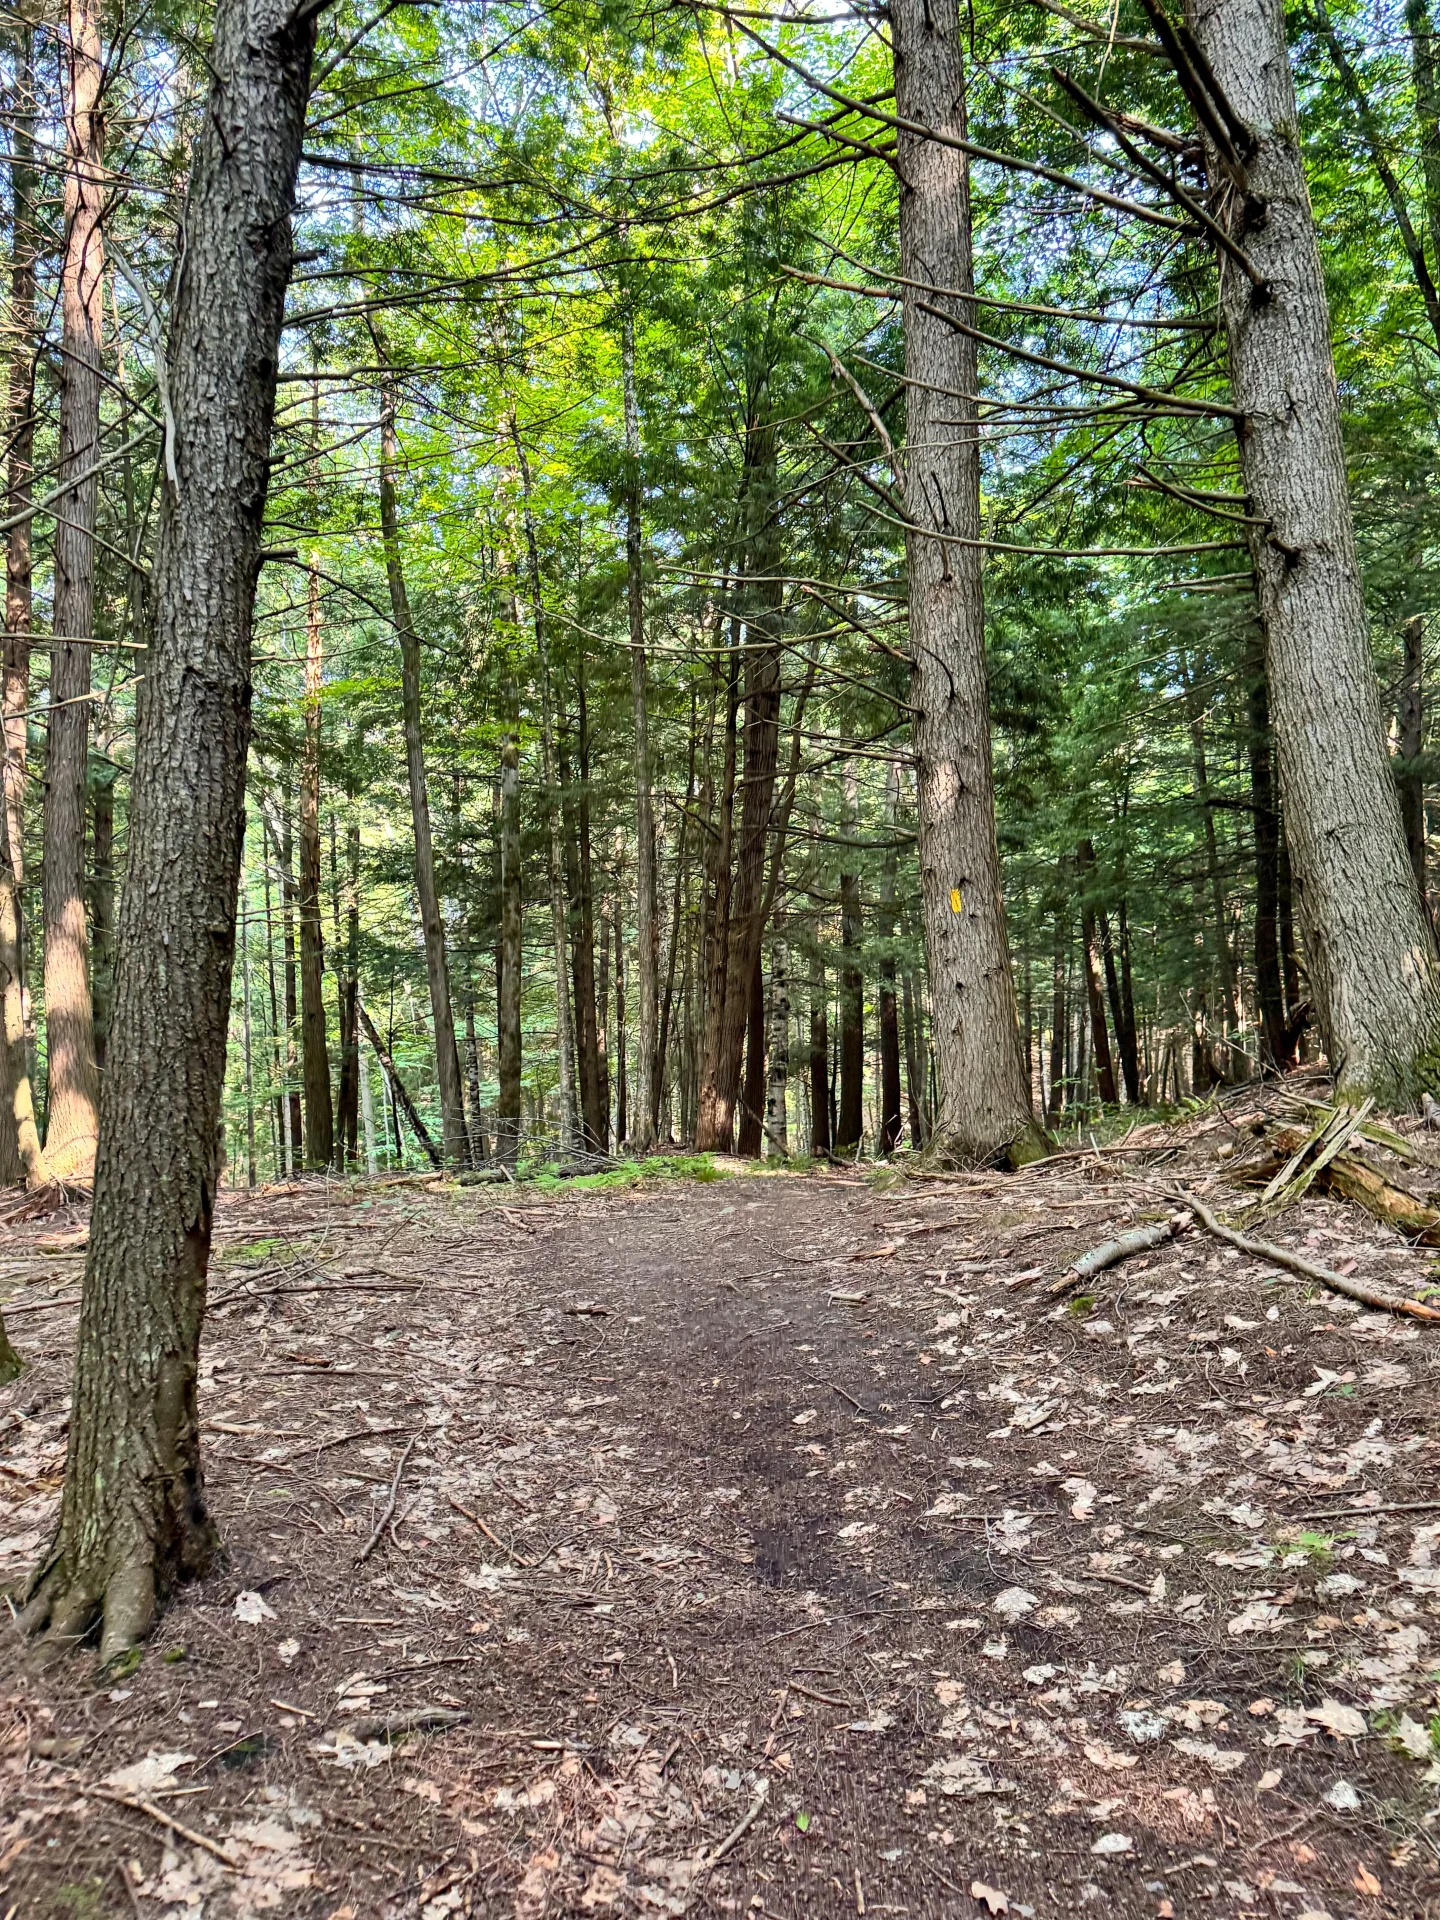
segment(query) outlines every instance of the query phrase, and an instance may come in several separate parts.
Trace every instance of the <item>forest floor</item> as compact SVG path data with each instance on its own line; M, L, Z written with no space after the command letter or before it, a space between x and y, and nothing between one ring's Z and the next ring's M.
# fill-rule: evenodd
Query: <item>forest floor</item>
M1168 1209L1177 1179L1230 1208L1236 1167L1258 1151L1243 1126L1272 1096L1257 1089L1170 1130L1008 1175L873 1183L854 1173L754 1173L587 1190L306 1182L223 1200L202 1371L207 1481L226 1556L213 1576L179 1594L132 1671L99 1679L84 1655L42 1675L8 1629L0 1643L0 1913L16 1916L324 1917L591 1914L1064 1915L1092 1905L1124 1915L1408 1916L1440 1912L1440 1773L1430 1739L1440 1673L1440 1506L1436 1475L1440 1331L1356 1307L1194 1232L1057 1303L1046 1284L1113 1229ZM52 1221L15 1226L0 1242L0 1290L28 1371L0 1396L0 1580L20 1578L41 1549L58 1494L79 1259ZM1266 1231L1399 1292L1431 1278L1429 1257L1354 1209L1311 1193Z

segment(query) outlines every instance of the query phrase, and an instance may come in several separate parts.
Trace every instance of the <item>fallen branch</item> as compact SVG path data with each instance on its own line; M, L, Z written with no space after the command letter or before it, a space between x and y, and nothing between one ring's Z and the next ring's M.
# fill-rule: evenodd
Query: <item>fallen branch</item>
M705 1860L703 1871L708 1872L730 1853L753 1824L768 1798L769 1779L763 1778L749 1807L729 1833Z
M445 1731L466 1723L472 1718L467 1710L431 1706L379 1717L362 1718L345 1723L343 1730L360 1740L390 1740L408 1733Z
M1163 1221L1133 1229L1099 1245L1078 1257L1049 1290L1052 1296L1058 1297L1089 1280L1099 1273L1140 1253L1153 1250L1173 1239L1190 1225L1190 1219L1183 1212Z
M119 1791L95 1786L89 1790L95 1796L140 1812L173 1832L179 1837L209 1853L229 1869L237 1870L241 1863L234 1854L206 1835L186 1826L149 1801L127 1795Z
M1177 1189L1176 1196L1208 1232L1242 1252L1267 1261L1314 1281L1343 1296L1377 1309L1428 1322L1440 1322L1440 1309L1406 1297L1392 1295L1324 1267L1287 1248L1252 1238L1222 1224L1203 1202Z
M386 1506L369 1539L354 1563L358 1567L368 1559L378 1544L387 1526L394 1517L401 1479L409 1457L420 1436L418 1429L411 1437L402 1453L393 1477Z

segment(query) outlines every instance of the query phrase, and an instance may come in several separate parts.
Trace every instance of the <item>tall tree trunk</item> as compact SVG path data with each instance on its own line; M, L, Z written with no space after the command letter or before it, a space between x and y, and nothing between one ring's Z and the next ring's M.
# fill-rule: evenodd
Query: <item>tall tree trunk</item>
M702 1150L731 1150L733 1117L722 1114L714 1068L722 1047L731 941L730 937L735 788L738 756L738 704L741 649L738 618L731 621L730 656L718 825L711 844L711 871L713 876L707 915L704 1048L697 1111L696 1144Z
M1250 511L1267 526L1256 569L1283 797L1311 984L1322 1034L1342 1092L1404 1104L1440 1080L1440 966L1407 851L1386 751L1349 503L1325 290L1301 152L1295 96L1280 0L1188 0L1187 14L1220 88L1250 131L1244 154L1223 155L1207 134L1207 160L1214 201L1263 282L1262 293L1228 255L1220 255L1221 298L1234 400L1244 418L1240 457Z
M863 1134L864 1022L865 975L856 958L862 937L862 916L859 875L842 871L840 881L842 961L840 975L840 1094L836 1152L850 1156L860 1144ZM855 765L852 759L845 766L841 828L843 838L858 838L858 790Z
M809 1061L811 1119L810 1153L815 1158L829 1157L832 1145L832 1134L830 1125L828 1003L823 959L816 953L810 995L810 1038Z
M1049 1063L1049 1092L1046 1113L1047 1123L1052 1126L1058 1124L1066 1104L1067 1049L1069 1016L1067 1001L1068 941L1063 911L1058 906L1055 913L1052 973L1052 1018Z
M905 500L920 867L940 1091L935 1140L941 1159L1030 1158L1042 1144L1030 1107L1009 956L995 822L981 572L975 340L947 326L936 310L952 302L962 323L974 325L968 164L957 149L902 129L897 154L906 372ZM966 136L965 81L958 14L951 0L895 0L892 9L896 114L911 128L929 128L960 140Z
M521 1016L522 959L521 846L519 787L518 702L513 682L507 684L507 725L501 748L499 795L499 866L500 922L497 965L498 1102L496 1120L496 1151L501 1163L513 1167L518 1157L522 1108L522 1049Z
M597 1018L595 1000L593 909L589 836L588 751L585 735L586 719L582 689L580 711L580 791L574 790L569 761L561 738L557 745L563 800L564 848L568 906L567 924L574 1002L583 1144L592 1152L603 1153L607 1147L608 1117L601 1105Z
M1423 748L1423 618L1415 616L1406 621L1403 632L1403 663L1397 712L1399 757L1402 764L1396 781L1409 857L1423 902L1426 888L1426 846L1423 778L1418 764Z
M263 894L266 930L266 964L270 1020L271 1053L270 1070L277 1091L274 1104L275 1171L278 1178L282 1171L287 1178L294 1172L290 1140L288 1099L284 1091L285 1075L285 1058L280 1021L274 954L274 934L271 880L271 836L262 807L261 813Z
M640 463L641 448L635 380L633 307L627 301L622 314L622 383L626 445L626 563L636 804L637 966L637 1023L634 1148L641 1155L653 1148L659 1100L655 1079L658 1056L658 947L655 833L648 727L646 645L643 588Z
M328 1168L333 1158L333 1114L326 1014L323 993L323 913L321 896L320 807L321 694L323 665L323 642L317 574L311 569L308 575L308 607L304 691L304 727L299 798L298 877L301 1051L307 1163L313 1170Z
M548 820L548 878L556 999L556 1038L560 1108L560 1152L563 1157L574 1150L578 1134L573 1025L568 982L566 908L564 878L563 824L557 761L552 676L547 625L542 594L538 544L531 502L530 470L516 420L511 415L511 434L522 483L529 591L541 697L542 774Z
M781 1157L788 1156L787 1104L788 1100L790 1006L788 971L788 949L784 940L777 938L772 948L769 1017L769 1046L765 1104L765 1130L770 1150Z
M1268 694L1262 647L1257 629L1247 660L1248 751L1253 819L1255 876L1254 952L1262 1070L1274 1073L1289 1064L1279 934L1279 822L1274 791Z
M745 503L747 571L751 578L745 634L745 716L740 840L729 917L723 1008L714 1029L714 1049L707 1049L700 1130L702 1147L727 1150L732 1135L745 1037L765 922L766 849L778 766L780 701L780 634L783 592L779 579L780 541L776 497L777 430L773 422L759 422L757 397L748 414Z
M59 481L68 490L55 529L53 633L44 824L43 882L47 1067L47 1159L58 1178L91 1179L96 1151L99 1087L94 1052L84 888L87 753L95 574L95 528L100 417L103 284L104 130L98 0L67 0L67 30L64 43L67 166L65 181L66 240L61 279L62 329ZM62 636L75 636L80 644L64 645Z
M4 1110L0 1117L0 1178L7 1184L22 1178L30 1190L47 1186L50 1178L36 1126L29 1055L30 1023L26 974L24 909L27 725L31 633L33 616L30 507L33 489L36 240L34 213L33 131L35 112L32 26L15 26L15 92L11 130L11 298L8 409L9 456L6 492L7 519L5 629L0 719L3 726L3 831L0 835L0 1064L3 1068Z
M470 1163L476 1167L489 1158L489 1148L481 1101L481 1083L475 1003L473 965L468 952L464 960L463 977L465 1031L465 1088L467 1111L467 1133Z
M614 911L613 928L615 961L614 982L616 1017L616 1144L629 1144L628 1043L626 1008L626 972L623 943L623 923L618 893Z
M902 1124L900 1072L900 1036L896 989L897 969L895 950L896 920L897 846L900 777L898 763L892 760L886 770L885 805L886 841L879 901L879 933L884 945L879 967L880 1108L879 1152L890 1155L899 1147Z
M904 1037L906 1092L910 1143L913 1150L920 1151L926 1143L924 1116L924 1091L918 1038L913 974L907 965L901 975L903 1033Z
M1093 903L1082 903L1082 952L1092 1048L1100 1100L1107 1105L1115 1105L1118 1097L1106 1018L1096 932L1096 918Z
M176 289L169 354L175 483L165 485L155 577L156 618L139 717L114 1012L79 1330L67 1463L58 1533L32 1583L23 1623L70 1647L103 1614L100 1659L107 1662L147 1633L169 1588L209 1565L215 1537L203 1496L195 1386L218 1167L219 1121L229 1015L251 705L251 625L267 484L280 330L291 259L290 223L315 33L315 13L278 0L217 0L208 110L198 117L185 212L186 270Z
M36 234L34 204L33 132L35 119L34 30L29 24L14 27L16 78L11 134L11 302L7 424L9 453L6 486L6 586L3 702L5 822L16 885L25 886L25 790L31 635L34 621L32 579L32 524L29 514L33 495L36 338Z
M367 1178L374 1180L378 1174L378 1164L375 1133L373 1095L369 1066L362 1053L359 1058L358 1069L360 1117L362 1126L366 1171ZM358 1043L358 1007L357 1003L357 1047Z
M1226 1029L1228 1068L1227 1079L1243 1079L1247 1063L1238 1039L1239 1013L1235 962L1229 939L1222 872L1205 743L1204 717L1184 648L1179 651L1179 667L1185 698L1191 744L1196 800L1202 811L1206 881L1211 922L1210 941Z
M335 1120L337 1169L355 1163L358 1140L359 1068L359 1040L356 1004L358 995L360 834L358 822L352 819L347 826L347 870L344 882L344 929L342 934L340 915L341 886L338 868L335 818L331 815L331 853L335 903L335 940L339 1038L341 1061Z
M114 816L115 768L101 765L92 784L91 847L91 955L94 1046L97 1071L103 1076L112 1017L115 956Z
M400 644L406 761L415 851L415 871L433 1023L445 1160L455 1166L467 1161L462 1079L451 1002L444 926L437 887L422 736L420 641L413 622L403 571L395 487L398 453L394 381L387 375L382 392L379 490L382 534L391 611ZM383 337L376 329L374 337L382 365L390 365Z
M762 1152L763 1132L763 1112L766 1095L766 1012L762 960L758 955L752 974L746 1021L744 1075L738 1115L737 1152L742 1158L758 1158Z
M297 1084L299 1061L299 1009L295 930L297 892L295 883L292 821L287 799L282 815L281 836L276 846L281 862L282 892L282 939L284 971L286 1032L285 1067L289 1121L289 1162L287 1174L304 1165L304 1142L301 1092Z

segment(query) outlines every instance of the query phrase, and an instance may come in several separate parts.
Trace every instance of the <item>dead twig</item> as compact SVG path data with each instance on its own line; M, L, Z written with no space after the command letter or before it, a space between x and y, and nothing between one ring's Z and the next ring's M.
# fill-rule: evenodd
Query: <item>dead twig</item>
M1099 1273L1140 1253L1153 1250L1173 1239L1191 1224L1186 1214L1178 1214L1164 1221L1133 1229L1099 1245L1078 1257L1048 1292L1057 1297L1088 1281Z
M413 1433L401 1455L396 1467L385 1508L370 1537L354 1563L357 1567L367 1561L380 1541L395 1514L400 1483L408 1459L420 1436L422 1429Z
M1224 1225L1204 1203L1177 1188L1175 1195L1209 1233L1242 1252L1270 1262L1320 1284L1341 1295L1373 1308L1428 1322L1440 1322L1440 1310L1417 1300L1393 1295L1322 1266L1289 1249L1242 1234Z
M130 1796L112 1788L96 1787L90 1790L95 1796L141 1813L170 1830L189 1843L207 1852L232 1871L239 1869L241 1863L231 1851L206 1835L186 1826L148 1800Z

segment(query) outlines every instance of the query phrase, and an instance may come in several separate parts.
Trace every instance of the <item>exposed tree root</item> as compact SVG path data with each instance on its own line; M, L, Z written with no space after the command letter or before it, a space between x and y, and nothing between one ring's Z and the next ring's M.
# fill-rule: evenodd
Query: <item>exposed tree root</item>
M106 1569L74 1569L63 1551L56 1552L36 1570L16 1620L22 1633L36 1642L40 1663L49 1665L93 1640L98 1626L98 1663L103 1669L148 1638L158 1618L158 1596L177 1582L174 1573L166 1580L153 1543L143 1539L134 1542L127 1557ZM213 1547L212 1534L194 1541L183 1572L186 1577L203 1569Z

